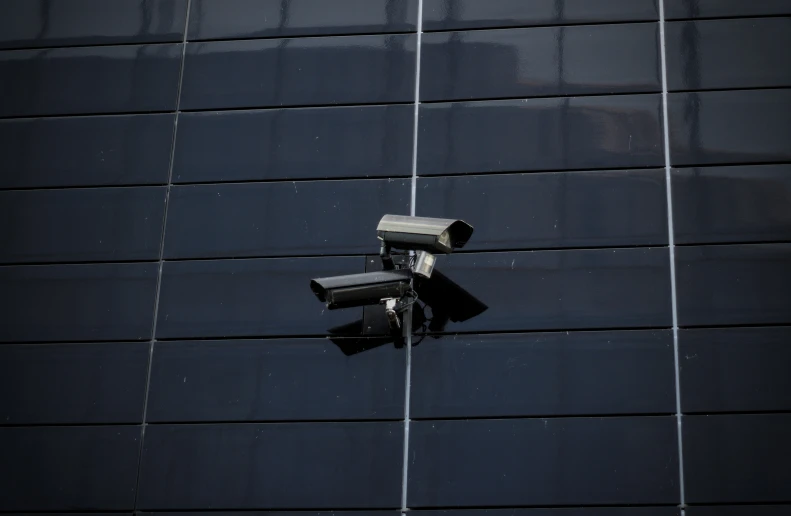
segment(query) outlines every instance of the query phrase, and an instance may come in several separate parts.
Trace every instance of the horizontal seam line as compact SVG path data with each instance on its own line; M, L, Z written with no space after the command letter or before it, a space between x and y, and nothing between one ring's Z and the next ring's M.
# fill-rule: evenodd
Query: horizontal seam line
M387 337L387 335L348 335L344 336L324 334L306 335L263 335L241 336L224 336L206 337L202 336L190 337L161 337L153 339L157 343L227 342L242 341L301 340L325 340L329 341L358 340L376 340ZM670 327L656 327L654 328L646 328L576 329L570 330L562 329L495 331L490 332L482 331L464 333L428 334L428 336L437 335L443 337L485 335L506 335L554 333L565 333L569 334L582 333L669 331ZM0 352L4 346L27 346L116 344L131 344L150 343L151 337L137 340L123 339L92 340L88 339L59 341L16 341L0 342Z
M503 176L514 176L547 174L619 172L662 171L662 167L658 165L640 165L638 166L601 168L541 169L532 170L528 169L493 171L479 171L418 175L419 180L430 181L445 178L481 178ZM248 184L296 183L368 180L402 180L409 179L409 173L403 175L324 177L256 179L214 180L174 182L173 187ZM26 187L0 187L0 193L8 192L62 191L81 190L166 187L165 183L153 182L153 183L62 185L30 186ZM671 171L681 173L699 169L753 167L790 165L791 161L779 161L703 163L699 164L674 164Z
M791 240L773 240L757 241L759 240L741 241L735 241L707 242L676 243L674 247L712 247L735 246L758 245L779 245L791 243Z
M419 100L421 105L454 104L480 102L492 102L557 99L582 98L617 97L618 98L628 96L640 96L661 95L661 89L655 90L634 91L611 93L587 93L565 94L535 95L523 95L513 96L491 97L453 98L445 99L433 99L429 100L423 99Z
M467 510L490 509L556 509L579 508L603 508L638 507L642 508L653 507L677 507L678 503L669 502L665 504L654 503L606 504L568 504L548 505L544 504L538 505L510 505L506 506L490 505L432 506L410 505L410 510L431 511L436 511L457 510L462 511Z
M462 416L442 416L438 417L426 416L412 416L410 420L427 422L434 421L476 421L509 420L535 420L558 419L587 419L591 418L596 419L625 418L650 417L674 417L676 412L648 412L642 413L584 414L561 414L539 415L528 414L520 415L490 415L478 416L474 415Z
M622 419L674 417L676 412L627 412L623 413L579 413L557 414L510 414L446 416L414 416L410 420L422 422L449 422L533 420L600 419ZM338 418L270 419L188 420L178 420L146 421L149 426L207 426L307 424L355 424L378 423L401 423L404 419L395 417L384 418ZM74 428L91 427L141 427L142 422L129 421L127 422L69 422L47 423L0 423L0 428ZM710 417L791 415L791 409L781 410L745 411L687 411L680 413L685 416L703 416Z
M200 186L246 184L296 183L363 180L370 181L405 180L411 177L407 172L403 175L372 176L317 177L297 178L248 179L191 181L175 182L172 186ZM592 168L570 169L547 169L480 172L468 172L417 176L419 179L430 180L435 178L454 177L462 177L515 176L529 174L553 174L587 172L618 172L656 170L661 172L662 166L634 166L632 167ZM29 191L49 191L106 189L113 188L134 188L165 187L165 183L143 183L139 184L93 185L60 185L21 187L0 187L0 192Z
M413 102L403 101L395 101L391 102L343 103L313 104L275 105L255 106L205 108L179 109L180 115L195 113L220 113L246 111L267 111L293 109L334 108L355 107L363 107L412 106ZM21 120L76 118L111 117L150 115L176 115L176 110L170 110L115 111L91 113L40 114L20 115L0 115L0 122Z
M719 88L719 87L695 89L668 89L668 95L678 94L720 92L732 92L753 91L784 90L791 89L791 82L787 85L775 86L753 86L739 87Z
M786 327L791 326L791 322L780 322L776 323L745 323L710 325L687 325L679 324L679 330L705 330L728 329L738 329L743 328L747 329L754 328L769 328Z
M181 114L200 113L210 112L215 113L221 113L239 111L275 110L294 109L360 107L414 105L412 101L393 101L387 102L330 103L316 104L297 104L254 106L236 106L188 108L179 110ZM661 90L646 90L611 93L577 93L573 94L527 95L495 97L485 97L427 100L421 100L420 104L431 105L444 103L483 102L550 99L610 97L661 95ZM48 118L77 118L143 115L159 115L166 114L175 115L175 109L171 110L125 111L93 113L40 114L20 115L6 115L0 116L0 121L37 119ZM709 91L735 91L777 89L791 89L790 87L751 88L716 90Z
M354 339L375 339L385 337L387 335L331 335L326 333L306 334L257 334L253 333L248 335L226 335L192 336L188 335L170 336L158 336L154 337L155 342L189 341L199 342L206 341L263 340L284 339L312 339L323 338L329 340ZM471 330L467 332L425 333L428 337L434 335L443 336L488 335L504 335L550 333L603 332L626 331L664 331L672 329L668 326L645 326L623 327L589 328L551 328L507 330ZM0 342L0 348L6 344L50 344L136 342L144 342L152 340L151 335L140 339L78 339L54 341L50 340L32 341L8 341L4 343Z
M372 181L376 180L394 182L394 180L409 180L409 175L392 175L388 176L359 176L337 177L293 178L234 180L224 181L220 180L187 182L176 182L171 185L176 187L189 186L199 186L226 185L296 183L342 181ZM55 191L89 190L104 189L139 188L165 188L167 184L153 183L151 184L96 185L37 186L32 187L4 188L0 187L0 195L4 192L22 192Z
M303 512L315 515L326 514L330 516L334 513L347 512L371 512L400 513L399 508L391 506L364 508L359 507L343 508L302 508L271 506L262 506L259 508L240 508L223 509L219 508L181 509L139 509L135 511L136 514L167 513L194 513L198 512L203 513L222 512L229 513L262 512L266 513L279 512Z
M347 257L351 258L368 257L376 254L375 248L371 248L371 250L358 253L348 253L313 255L269 255L245 256L184 257L166 258L163 263L193 262L202 261L227 261L300 259L329 258L342 258ZM626 245L621 244L596 247L535 248L492 250L474 250L454 253L467 255L480 254L490 254L544 252L603 250L618 250L655 249L667 247L667 244L654 244ZM40 262L0 263L0 267L27 267L65 265L91 265L114 264L135 264L158 263L158 259L134 260L126 260L121 259L117 261L55 262Z
M791 415L791 408L787 409L755 410L739 410L731 411L719 410L697 411L683 411L681 415L692 416L736 416L767 415Z
M514 254L519 253L593 251L618 250L661 249L668 248L668 242L658 241L654 243L628 244L609 244L598 246L534 247L512 248L474 249L456 251L454 255ZM237 256L171 257L164 259L163 263L235 261L334 258L365 258L376 254L375 248L357 253L264 255ZM41 262L30 261L16 262L0 262L0 270L4 267L42 267L55 266L116 265L151 264L160 262L155 258L134 260L130 259L121 258L114 260L63 261ZM695 248L761 246L791 245L791 240L773 240L768 241L705 242L677 244L676 247Z
M669 323L667 326L646 326L624 327L586 328L573 328L555 329L551 328L539 329L497 330L472 330L464 332L455 332L441 333L423 332L417 334L431 337L435 335L444 337L453 336L494 335L511 335L526 334L549 333L560 333L593 332L635 331L668 331L672 329Z
M570 173L585 172L615 172L638 171L664 171L663 165L638 165L636 166L600 168L572 168L562 169L558 168L536 169L501 170L489 171L464 172L450 173L426 173L418 174L418 180L431 180L437 178L453 178L476 177L504 176L508 175L512 176L521 175Z
M45 46L17 47L0 47L0 56L4 53L30 51L43 51L65 49L100 48L115 47L148 46L181 45L182 43L181 37L177 40L170 40L143 42L122 41L118 42L96 43L82 43Z
M257 106L230 107L210 108L190 108L180 110L181 114L201 113L212 112L212 113L219 112L260 111L266 111L292 109L297 110L320 108L368 107L384 106L412 106L413 103L406 101L392 101L390 102L372 102L350 103L305 104L296 104Z
M699 326L685 327L684 329L691 331L698 331L696 330L704 331L712 329L735 329L744 328L748 329L771 328L781 328L786 327L791 328L791 322L786 323L768 324L760 323L752 325L747 324L728 326Z
M722 502L687 502L686 506L695 506L702 507L709 506L713 507L728 506L770 506L774 505L783 506L791 504L791 498L783 501L744 501Z
M228 42L270 41L273 40L295 40L310 39L333 38L388 36L396 36L403 35L408 36L417 34L416 30L393 30L395 31L353 32L314 34L274 35L249 36L233 37L223 37L209 38L187 39L187 44L219 43Z
M791 164L791 160L782 160L780 161L748 162L728 162L718 163L688 164L682 164L672 165L671 172L682 172L697 169L724 168L753 167L786 165Z
M660 19L651 17L626 20L578 21L565 22L561 21L535 24L530 23L497 25L482 27L460 27L456 28L424 29L422 33L473 32L497 30L572 27L643 24L658 23ZM406 35L417 34L416 29L407 30L358 31L316 34L307 33L230 37L212 37L191 39L188 34L187 43L201 43L266 40L289 39L307 39L364 36L395 35ZM0 52L26 51L75 48L114 47L154 45L183 44L183 32L179 32L178 38L147 41L124 41L85 43L71 43L35 46L0 47ZM686 22L732 20L745 20L783 18L791 15L790 13L748 15L687 17L667 18L666 22Z
M666 18L665 22L689 22L706 21L729 20L748 20L764 18L768 19L775 18L791 17L791 10L787 13L775 14L738 15L714 16L692 17Z
M325 423L334 424L395 423L401 423L402 419L393 418L371 419L362 418L350 419L339 419L295 419L273 420L221 420L213 421L209 420L203 421L198 420L170 421L146 421L146 425L153 426L173 426L250 425L307 424L321 424ZM143 422L121 422L117 423L101 422L82 422L80 423L26 423L12 424L6 423L0 424L0 429L5 428L55 428L59 427L68 428L93 427L141 427Z
M630 20L578 21L563 22L563 20L559 20L555 22L532 24L528 23L520 24L510 24L473 27L442 28L430 29L423 29L424 35L429 34L440 34L454 32L472 32L493 31L549 28L572 27L599 26L621 25L644 24L658 24L659 20L658 18L647 17L643 18ZM443 22L432 22L435 26Z
M529 95L436 99L429 100L421 99L420 104L431 105L447 103L487 102L578 98L617 97L644 95L661 95L661 91L651 89L619 92L585 93L537 95ZM295 104L256 106L235 106L188 108L179 110L183 114L212 112L221 113L240 111L279 110L294 109L393 106L403 105L412 106L414 102L404 101L386 102L331 103L315 104ZM0 122L4 121L59 118L78 118L147 115L175 115L175 109L169 110L117 111L112 112L90 113L38 114L0 115ZM781 86L711 89L689 90L673 90L670 94L741 91L783 90L791 88L790 86Z
M0 53L22 51L40 51L64 49L98 48L161 45L175 45L190 44L255 41L313 39L322 38L337 38L361 36L387 36L416 34L415 30L395 30L393 31L369 32L352 32L317 34L306 34L236 37L228 37L188 39L184 41L182 31L178 35L178 39L153 41L119 41L113 42L79 43L56 45L5 47L0 46Z

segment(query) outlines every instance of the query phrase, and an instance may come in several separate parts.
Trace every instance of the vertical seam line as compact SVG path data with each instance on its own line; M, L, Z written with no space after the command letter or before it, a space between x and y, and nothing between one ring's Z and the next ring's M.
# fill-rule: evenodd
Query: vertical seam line
M416 60L414 97L413 128L412 169L411 197L410 208L410 215L415 216L416 212L417 166L419 111L420 102L419 98L420 94L421 60L422 32L422 20L423 0L419 0L418 4L416 42Z
M175 112L169 161L167 184L165 190L164 209L158 260L158 268L152 324L146 378L140 439L133 511L138 511L138 506L145 434L147 425L147 415L154 348L155 347L159 305L163 270L165 237L174 163L183 79L191 4L191 0L187 0L180 66L178 79Z
M676 418L679 470L679 490L681 514L683 516L686 505L685 498L684 471L682 432L682 415L680 381L679 343L678 332L678 319L675 256L674 228L672 195L671 158L669 136L668 98L666 49L664 0L659 0L659 24L662 91L663 131L666 190L669 256L673 339Z
M410 415L411 383L412 319L413 307L410 307L405 314L404 330L406 334L406 360L405 383L404 414L404 432L402 478L401 511L405 512L409 510L407 503L408 469L409 461ZM417 12L416 37L415 83L414 94L413 133L410 215L415 217L416 211L417 165L418 135L419 112L422 30L423 0L418 0Z

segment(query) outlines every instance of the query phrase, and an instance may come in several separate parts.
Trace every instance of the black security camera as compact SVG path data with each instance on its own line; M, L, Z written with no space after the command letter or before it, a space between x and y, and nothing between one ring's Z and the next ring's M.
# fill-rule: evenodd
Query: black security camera
M388 299L401 299L411 290L412 278L412 272L408 269L376 272L314 279L310 284L312 290L321 302L325 302L328 309L348 308L376 304Z

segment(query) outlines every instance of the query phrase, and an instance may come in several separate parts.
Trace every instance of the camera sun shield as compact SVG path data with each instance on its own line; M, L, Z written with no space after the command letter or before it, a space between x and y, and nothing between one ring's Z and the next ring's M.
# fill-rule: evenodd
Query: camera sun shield
M473 227L462 220L392 215L384 215L377 226L377 236L387 246L399 249L423 251L446 254L463 247L467 243L473 232Z

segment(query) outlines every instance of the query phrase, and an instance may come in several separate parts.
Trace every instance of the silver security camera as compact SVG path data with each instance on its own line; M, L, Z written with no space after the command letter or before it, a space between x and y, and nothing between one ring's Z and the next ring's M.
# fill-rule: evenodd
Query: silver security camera
M463 248L473 233L473 227L461 220L391 215L384 215L380 221L377 230L377 236L385 244L393 248L409 250L448 254L455 249Z
M347 308L383 303L392 299L401 299L412 290L412 271L408 269L394 270L313 279L310 284L312 290L319 300L326 303L328 310Z
M412 268L417 275L426 278L431 277L436 259L432 253L450 254L455 249L462 248L472 235L473 227L462 220L406 216L392 215L384 215L377 226L377 236L382 242L380 256L386 269L393 269L393 263L390 253L391 248L417 251Z

